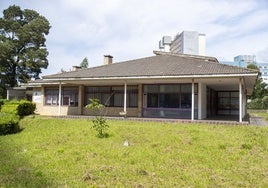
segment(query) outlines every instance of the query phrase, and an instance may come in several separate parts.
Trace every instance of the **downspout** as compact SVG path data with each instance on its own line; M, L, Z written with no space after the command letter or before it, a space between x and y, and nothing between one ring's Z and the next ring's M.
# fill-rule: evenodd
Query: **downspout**
M191 112L191 119L193 122L194 118L194 79L192 79L192 99Z

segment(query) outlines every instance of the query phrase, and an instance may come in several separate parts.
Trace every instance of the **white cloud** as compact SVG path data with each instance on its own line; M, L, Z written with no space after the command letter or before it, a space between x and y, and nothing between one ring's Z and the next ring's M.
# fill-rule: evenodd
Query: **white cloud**
M28 8L33 9L48 18L52 26L49 36L47 38L47 46L50 53L49 58L49 66L48 70L42 71L46 74L50 74L58 72L62 68L69 69L73 65L78 65L84 57L88 57L90 66L102 65L104 53L113 55L115 61L122 61L152 55L152 51L157 48L158 42L163 35L175 35L183 30L195 30L201 33L205 33L207 37L207 54L222 59L232 60L234 56L241 54L257 54L257 60L268 60L267 56L264 52L268 47L268 3L264 0L238 0L234 1L230 0L219 1L209 0L203 0L199 1L191 0L180 1L174 0L168 0L164 1L160 0L151 1L137 0L61 0L55 1L51 0L41 1L29 0L25 1L15 0L0 5L0 9L5 9L9 5L16 4L24 8Z

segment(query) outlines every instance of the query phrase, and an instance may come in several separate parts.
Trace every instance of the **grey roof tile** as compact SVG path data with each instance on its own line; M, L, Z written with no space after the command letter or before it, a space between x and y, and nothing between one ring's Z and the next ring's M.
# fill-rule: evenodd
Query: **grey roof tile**
M44 76L43 79L78 78L98 78L121 77L132 77L155 76L174 76L197 75L237 74L247 74L256 73L256 71L244 68L222 64L218 63L216 58L186 55L178 55L167 53L160 53L159 55L143 58L133 60L95 67L57 74Z

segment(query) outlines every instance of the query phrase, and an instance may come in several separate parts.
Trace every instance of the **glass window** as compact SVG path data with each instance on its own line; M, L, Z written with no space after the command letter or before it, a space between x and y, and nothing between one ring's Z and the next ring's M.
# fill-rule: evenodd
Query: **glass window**
M114 96L114 106L117 107L123 107L124 103L124 94L122 93L115 93Z
M185 84L181 85L181 93L192 93L192 85L190 84Z
M158 85L145 85L144 88L144 92L145 92L148 93L146 92L150 93L154 93L158 92Z
M233 109L239 109L239 98L231 98L230 104L230 108Z
M181 108L191 108L191 94L181 94Z
M239 92L231 92L231 97L239 97Z
M61 100L61 105L74 106L78 106L78 88L76 87L62 87L62 93L61 97L62 101ZM45 105L58 105L59 103L59 88L45 88Z
M129 94L128 95L129 100L128 98L129 103L128 103L130 107L137 107L138 105L138 93L131 93Z
M62 105L74 106L78 106L78 88L76 87L69 87L67 88L63 87L62 90Z
M101 87L103 86L97 87L93 87L89 86L91 87L86 87L85 92L85 100L87 104L89 103L88 98L96 98L100 100L100 103L110 107L123 107L124 105L124 86L109 86ZM138 87L136 86L127 86L127 107L137 107L138 105Z
M149 93L147 96L147 106L150 107L158 107L158 94L156 93Z
M236 114L238 109L239 109L239 92L237 91L232 91L227 92L218 92L218 114L230 115L234 115Z
M58 98L59 92L58 88L45 88L45 105L58 105Z
M230 108L229 104L230 106L230 99L228 98L219 98L219 108L222 109L229 109Z
M180 100L179 93L175 94L170 94L164 93L166 94L160 94L159 106L161 107L168 108L179 108L180 106Z
M191 108L191 102L192 84L163 84L159 85L144 85L144 93L146 97L147 101L143 103L147 106L144 106L149 108L151 107L156 108L160 107L161 108ZM198 89L198 84L194 84L195 92L195 107L197 108L198 101L198 97L197 93ZM154 92L149 92L149 91L153 91Z
M230 95L230 93L228 92L218 92L218 97L229 97Z
M160 92L167 93L171 93L180 92L180 85L160 85Z

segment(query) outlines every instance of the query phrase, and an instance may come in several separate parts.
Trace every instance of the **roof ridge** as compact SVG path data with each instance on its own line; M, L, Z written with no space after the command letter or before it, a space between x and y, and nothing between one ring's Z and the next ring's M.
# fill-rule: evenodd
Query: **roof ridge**
M210 56L204 56L198 55L188 54L178 53L170 52L158 51L154 50L153 53L156 55L169 55L182 57L187 58L191 58L203 60L207 60L213 62L219 63L219 60L218 62L217 58Z

